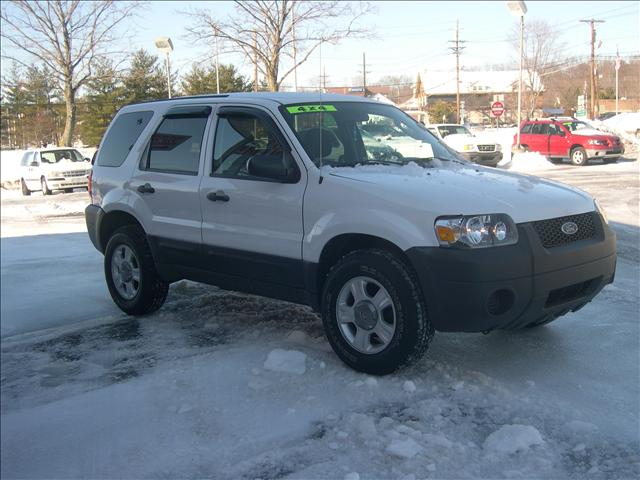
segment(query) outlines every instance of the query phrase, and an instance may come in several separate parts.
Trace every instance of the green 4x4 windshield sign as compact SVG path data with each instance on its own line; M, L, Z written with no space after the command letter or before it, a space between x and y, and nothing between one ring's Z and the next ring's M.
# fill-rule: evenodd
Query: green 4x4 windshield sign
M318 104L314 105L304 105L290 106L286 107L288 112L291 114L305 113L316 112L333 112L337 111L335 106L327 104Z

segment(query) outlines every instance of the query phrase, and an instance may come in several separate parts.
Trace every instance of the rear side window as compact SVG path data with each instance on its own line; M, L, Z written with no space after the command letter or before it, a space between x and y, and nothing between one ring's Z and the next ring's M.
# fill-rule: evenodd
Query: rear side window
M523 133L527 134L531 133L533 125L533 124L528 123L530 124L527 124L522 128L521 133Z
M531 133L534 134L546 134L546 124L539 124L539 123L533 125Z
M147 154L146 163L142 168L149 170L194 175L198 173L198 169L204 132L209 117L203 116L194 117L188 116L174 117L165 118L151 138Z
M119 115L115 120L101 144L97 158L97 166L117 167L121 165L125 160L129 152L152 117L153 111L140 111Z
M32 161L32 160L34 153L35 152L26 152L23 156L21 160L21 166L29 166L29 165Z

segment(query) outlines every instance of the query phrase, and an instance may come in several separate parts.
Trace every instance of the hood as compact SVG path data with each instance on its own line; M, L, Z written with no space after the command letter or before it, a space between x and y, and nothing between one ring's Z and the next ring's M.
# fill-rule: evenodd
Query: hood
M353 167L329 168L327 173L336 179L352 182L349 188L362 188L363 194L375 187L375 195L391 202L401 203L412 208L420 204L424 205L425 210L440 215L503 213L510 215L516 223L521 223L595 211L594 201L588 194L574 187L532 176L513 173L481 166L433 160L432 167L426 168L412 162L403 166L391 166L373 165Z
M586 128L582 129L576 130L572 132L572 135L587 136L597 136L610 137L614 137L615 135L603 131L590 128Z
M91 168L91 163L87 161L73 161L66 159L55 163L56 164L48 164L43 162L41 165L50 170L61 171L87 170Z

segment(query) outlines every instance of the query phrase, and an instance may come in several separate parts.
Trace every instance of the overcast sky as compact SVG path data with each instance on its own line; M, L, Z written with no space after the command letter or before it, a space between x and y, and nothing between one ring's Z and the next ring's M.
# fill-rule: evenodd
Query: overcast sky
M345 40L338 46L324 45L321 59L319 50L300 68L298 77L300 86L314 86L323 65L326 71L328 85L350 85L361 76L362 53L366 51L368 76L372 81L387 74L407 74L414 78L418 71L455 69L455 57L449 52L447 40L453 40L456 20L460 23L460 39L466 42L460 65L469 67L505 63L517 57L516 47L506 39L518 21L507 9L504 1L486 2L415 2L372 2L375 12L364 19L362 25L371 29L372 38L365 40L357 39ZM590 27L578 20L592 17L605 20L605 24L598 24L599 55L614 55L618 47L622 55L640 54L640 1L561 1L545 2L528 0L525 21L533 19L546 19L561 31L566 55L590 55ZM175 48L172 58L172 65L182 73L188 70L194 61L207 63L206 55L212 53L210 48L199 45L185 35L190 18L179 13L191 5L208 9L217 16L223 18L233 12L233 4L229 2L152 2L141 11L138 19L128 23L127 28L134 38L129 48L144 48L155 53L153 39L158 36L170 36ZM220 57L221 62L235 64L248 76L252 75L252 66L239 56L227 54ZM293 84L292 75L285 83Z

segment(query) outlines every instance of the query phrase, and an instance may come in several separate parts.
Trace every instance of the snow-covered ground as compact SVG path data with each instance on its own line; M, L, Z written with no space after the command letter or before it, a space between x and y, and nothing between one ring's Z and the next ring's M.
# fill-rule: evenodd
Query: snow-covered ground
M128 318L111 304L102 275L102 257L94 250L84 230L83 212L87 192L23 198L14 192L1 192L1 286L2 308L1 473L3 478L303 478L307 479L430 478L637 478L640 474L640 175L638 162L626 161L610 165L531 167L530 172L581 187L600 199L618 236L619 259L616 281L584 308L540 329L480 334L437 334L427 356L414 367L380 379L359 374L342 365L325 341L319 317L303 307L184 281L171 286L168 302L158 313L140 318Z

